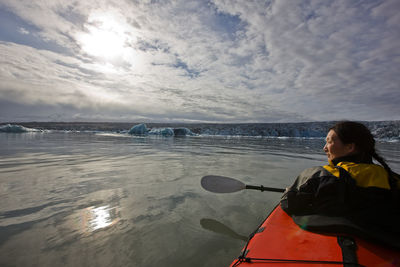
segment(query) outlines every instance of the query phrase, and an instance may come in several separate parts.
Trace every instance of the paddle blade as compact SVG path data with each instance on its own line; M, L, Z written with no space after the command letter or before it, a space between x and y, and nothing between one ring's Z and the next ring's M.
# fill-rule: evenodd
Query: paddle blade
M208 191L216 193L230 193L240 191L246 188L245 184L235 179L227 177L222 176L218 176L210 175L209 176L205 176L201 179L201 183L202 187Z

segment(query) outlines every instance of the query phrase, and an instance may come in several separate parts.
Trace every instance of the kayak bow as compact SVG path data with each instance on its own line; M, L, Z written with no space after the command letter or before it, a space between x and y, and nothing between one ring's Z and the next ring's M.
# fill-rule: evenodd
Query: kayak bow
M281 209L279 204L271 213L258 229L250 236L249 240L238 259L231 264L231 267L236 266L244 267L247 266L311 266L400 266L400 251L393 249L377 245L355 237L330 234L325 234L310 232L302 229L293 222L292 218Z

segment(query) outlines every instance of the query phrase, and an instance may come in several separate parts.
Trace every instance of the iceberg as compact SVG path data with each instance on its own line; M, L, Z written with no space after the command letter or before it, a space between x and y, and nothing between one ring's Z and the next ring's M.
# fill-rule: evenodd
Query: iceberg
M7 125L4 125L0 126L0 132L13 133L18 133L33 132L40 131L36 129L27 128L23 126L19 125L5 124Z
M146 124L142 123L143 124L134 125L128 132L128 134L135 135L148 135L163 136L167 137L178 136L195 136L196 134L194 133L189 129L185 127L171 128L173 127L168 127L150 128L152 129L147 128Z
M195 135L190 129L183 127L179 128L175 128L173 129L175 137L176 136L193 136Z
M135 135L146 135L148 132L149 131L144 123L140 124L139 124L132 127L128 132L128 134Z
M150 135L154 135L169 136L174 136L174 129L170 128L154 128L156 129L151 129L149 132Z

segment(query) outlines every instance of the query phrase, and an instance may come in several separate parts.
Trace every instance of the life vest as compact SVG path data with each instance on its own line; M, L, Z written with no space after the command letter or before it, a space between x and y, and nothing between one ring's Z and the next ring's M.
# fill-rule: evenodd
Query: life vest
M388 175L387 171L383 167L379 165L373 164L360 163L346 162L339 162L336 166L331 163L322 167L333 175L338 178L340 178L340 168L346 170L355 181L357 186L365 188L368 187L375 187L390 190Z

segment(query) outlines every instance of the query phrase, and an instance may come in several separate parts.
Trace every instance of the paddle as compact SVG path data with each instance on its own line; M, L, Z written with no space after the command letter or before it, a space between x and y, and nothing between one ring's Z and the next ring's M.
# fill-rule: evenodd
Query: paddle
M202 187L206 190L211 192L218 193L230 193L240 191L246 189L251 189L263 191L280 192L284 192L285 189L260 186L246 185L240 181L233 178L213 175L209 175L202 177L201 182Z

